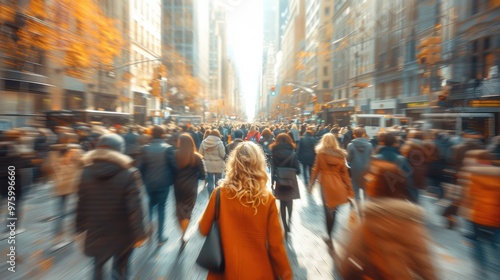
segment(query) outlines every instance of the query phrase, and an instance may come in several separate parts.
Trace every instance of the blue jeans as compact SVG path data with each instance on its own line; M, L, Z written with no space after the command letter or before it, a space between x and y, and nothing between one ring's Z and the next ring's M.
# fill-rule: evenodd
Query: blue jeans
M216 185L221 178L222 177L222 173L207 173L207 187L209 194L210 195L213 191Z
M153 212L156 205L158 217L158 240L163 240L163 231L165 222L166 210L166 202L168 195L169 189L165 190L153 190L146 188L148 194L149 204L149 221L152 222L153 218Z
M486 271L488 266L488 252L487 247L491 248L491 253L494 254L492 259L490 259L491 266L496 269L496 273L500 273L500 269L498 265L498 260L500 260L500 228L490 227L482 225L472 222L472 226L473 230L472 240L474 245L474 258L477 263L479 267L480 271Z
M58 197L57 213L56 215L58 216L55 222L56 222L55 227L55 234L58 234L62 232L63 230L63 221L67 213L66 212L66 203L68 195L63 195Z
M304 183L307 187L309 183L309 178L312 172L312 167L314 166L302 163L302 168Z

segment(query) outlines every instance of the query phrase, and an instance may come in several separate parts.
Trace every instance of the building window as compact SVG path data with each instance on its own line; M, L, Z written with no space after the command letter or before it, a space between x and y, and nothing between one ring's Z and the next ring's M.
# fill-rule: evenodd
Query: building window
M325 16L326 15L329 15L330 11L330 7L326 7L324 11Z
M329 87L329 81L323 81L323 86L322 84L323 89L328 89Z
M323 75L326 75L324 76L328 75L328 67L323 67Z

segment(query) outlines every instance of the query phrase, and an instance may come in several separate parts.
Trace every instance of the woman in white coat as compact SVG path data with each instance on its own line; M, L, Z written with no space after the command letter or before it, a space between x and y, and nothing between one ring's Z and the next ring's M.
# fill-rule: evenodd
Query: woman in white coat
M220 132L216 129L214 129L209 132L209 134L202 142L199 149L199 153L203 155L206 166L207 172L207 187L210 195L211 194L219 180L220 180L225 169L225 162L224 160L226 155L224 143L222 142Z

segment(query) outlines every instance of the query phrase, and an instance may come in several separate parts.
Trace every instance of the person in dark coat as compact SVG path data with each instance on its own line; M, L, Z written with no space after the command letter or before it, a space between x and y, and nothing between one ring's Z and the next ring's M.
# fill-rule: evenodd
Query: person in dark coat
M380 146L373 158L374 159L386 161L396 164L400 167L400 173L404 176L405 180L404 184L406 188L407 199L413 202L417 202L418 198L418 190L414 186L414 179L413 179L415 175L408 161L405 157L401 155L397 146L397 139L394 133L390 132L385 133L379 133L378 137L383 140L383 146Z
M199 149L199 147L201 143L202 139L200 138L199 137L198 133L196 133L193 126L189 126L187 132L189 133L193 140L195 144L196 149Z
M23 157L16 151L15 142L11 141L0 141L0 193L2 200L1 210L0 213L4 214L7 209L8 202L12 202L16 204L14 216L8 215L9 218L17 218L16 225L18 231L20 230L19 225L21 217L21 205L23 197L23 185L21 173L21 169L31 167L29 160ZM3 231L7 231L10 229L4 225ZM11 195L10 191L15 195ZM6 215L2 215L2 217L6 217Z
M130 127L128 133L122 136L125 142L125 154L131 157L135 160L140 153L140 145L139 141L141 136L137 133L137 129L134 127Z
M155 206L157 208L158 214L158 246L162 246L168 239L163 236L163 230L165 222L166 200L167 200L170 187L174 182L175 169L174 154L174 148L165 142L163 138L165 132L162 126L155 125L152 130L153 139L150 144L145 146L142 154L140 169L149 199L149 221L152 222L152 218Z
M231 143L227 144L225 148L226 150L226 158L227 158L237 145L243 142L244 142L243 136L243 132L241 130L237 130L235 131L234 132L234 139Z
M344 135L342 140L342 144L344 149L347 149L347 147L351 142L354 138L354 133L351 126L347 126L347 131Z
M184 133L179 136L178 140L177 149L175 153L176 171L175 181L174 185L176 202L176 213L182 232L182 244L181 249L183 249L187 241L185 238L185 234L188 227L195 204L197 196L198 184L198 180L204 180L206 176L206 170L202 155L197 153L195 145L193 140L189 134Z
M266 157L268 165L269 168L271 165L271 161L272 157L271 153L270 146L274 141L274 136L270 129L267 128L263 130L261 138L259 144L262 148Z
M314 137L314 132L313 128L307 128L306 132L299 142L298 153L298 160L302 165L304 184L308 184L309 180L308 176L310 176L315 160L316 153L315 151L315 147L319 141Z
M286 186L280 186L277 180L277 167L287 167L296 169L297 174L300 174L300 168L296 153L295 152L295 144L289 135L285 133L281 133L277 137L274 143L270 147L272 158L272 163L273 185L275 185L274 194L276 199L280 200L280 212L285 231L285 237L290 231L290 224L293 207L293 199L300 199L300 192L297 185L292 187ZM288 220L287 217L287 211L288 213Z
M347 162L349 163L351 171L351 178L355 196L358 201L360 198L360 190L363 189L364 191L364 186L363 177L369 168L371 156L373 152L373 147L371 143L366 139L366 132L364 128L356 128L353 135L355 139L348 144L347 149L348 153L347 158Z
M79 186L76 220L76 230L78 234L86 232L84 251L86 255L94 258L94 279L102 279L102 271L106 262L113 256L113 276L122 279L127 279L128 261L135 247L142 245L145 241L147 236L141 197L142 181L140 173L133 165L133 160L124 154L124 143L123 138L115 134L107 134L102 136L97 144L97 149L86 154L83 159L85 166Z

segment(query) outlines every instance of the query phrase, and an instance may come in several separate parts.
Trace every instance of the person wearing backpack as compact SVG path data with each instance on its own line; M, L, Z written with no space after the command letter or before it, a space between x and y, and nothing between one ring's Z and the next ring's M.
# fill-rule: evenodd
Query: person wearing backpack
M259 143L263 150L267 160L268 166L268 167L271 166L271 162L272 158L271 153L270 146L274 141L274 136L270 129L267 128L263 130L262 133L261 139Z
M257 144L259 143L260 139L261 136L259 131L257 129L255 125L251 126L250 130L247 135L246 140L247 141L251 141Z
M351 171L352 183L356 199L359 200L360 198L360 190L364 188L363 176L367 171L370 164L371 156L373 152L373 146L366 138L366 130L363 128L357 127L359 128L355 128L353 133L354 139L347 146L348 155L347 156L347 162L349 163Z
M384 196L390 196L408 200L413 202L417 202L418 191L413 184L413 179L414 173L407 159L400 154L397 146L397 139L394 133L388 132L381 132L378 137L384 139L383 147L381 146L376 155L372 156L370 166L364 177L366 193L369 197Z

